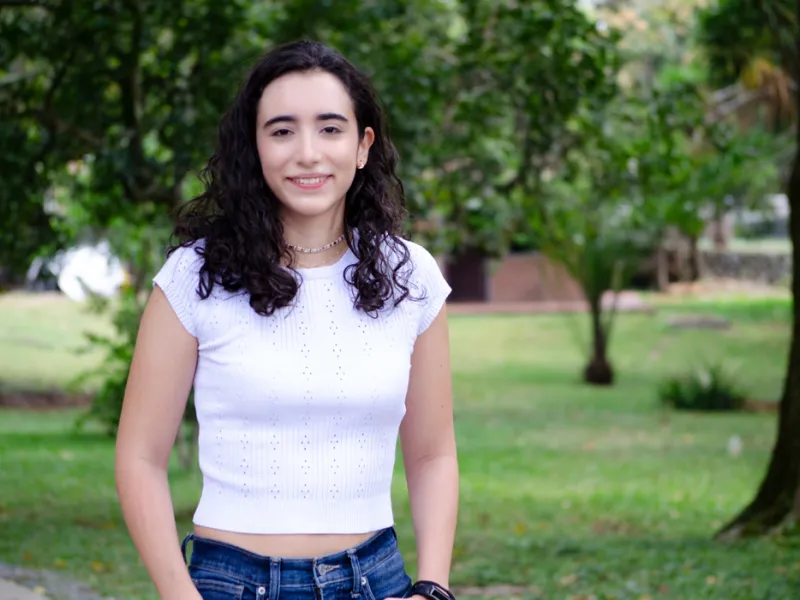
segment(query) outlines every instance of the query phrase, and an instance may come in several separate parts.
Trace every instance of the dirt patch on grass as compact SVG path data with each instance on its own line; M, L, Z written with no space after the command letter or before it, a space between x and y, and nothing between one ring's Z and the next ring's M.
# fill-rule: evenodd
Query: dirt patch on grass
M41 391L39 392L0 392L0 407L5 407L38 410L47 410L74 407L82 407L91 404L91 396L88 394L69 394L59 391Z
M747 412L756 413L778 413L779 402L774 401L756 400L745 400L744 410Z
M536 598L540 597L543 593L539 587L535 586L494 585L486 587L468 587L454 588L453 591L457 597L480 598L502 598L505 600L512 600L527 597L532 597Z

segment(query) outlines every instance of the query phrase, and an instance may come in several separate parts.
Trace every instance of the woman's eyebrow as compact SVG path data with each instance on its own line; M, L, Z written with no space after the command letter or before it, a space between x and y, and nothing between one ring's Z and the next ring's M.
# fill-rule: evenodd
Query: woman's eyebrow
M279 115L269 119L265 122L264 127L268 127L274 124L282 122L297 123L297 118L292 115ZM338 120L346 123L350 121L344 116L338 113L329 112L331 113L322 113L316 116L316 120L321 121Z

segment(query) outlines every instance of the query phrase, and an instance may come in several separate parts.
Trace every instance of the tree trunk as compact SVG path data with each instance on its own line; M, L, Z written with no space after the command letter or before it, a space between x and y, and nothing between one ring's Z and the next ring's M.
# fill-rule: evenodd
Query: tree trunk
M669 273L669 257L667 248L665 242L662 241L658 246L656 253L656 277L658 290L663 293L668 291L670 282Z
M700 280L702 273L702 263L701 254L699 248L699 236L695 235L688 236L689 248L689 280L693 282Z
M800 128L798 128L798 144L788 190L789 206L789 226L793 249L792 282L793 306L793 323L788 368L779 410L777 438L767 472L753 501L717 534L721 539L733 539L741 537L763 534L780 525L793 513L800 494Z
M602 322L602 294L598 297L590 297L589 301L592 326L592 356L584 371L584 379L587 383L595 385L613 385L614 376L613 369L608 360L607 355L608 337Z
M712 237L715 250L721 252L727 250L728 242L728 237L725 224L725 213L722 207L717 206L714 210L714 214L712 220Z

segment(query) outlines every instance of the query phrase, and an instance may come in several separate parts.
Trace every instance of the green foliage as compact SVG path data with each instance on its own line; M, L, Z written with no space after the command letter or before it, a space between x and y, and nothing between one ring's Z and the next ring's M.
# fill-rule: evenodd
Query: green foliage
M193 186L190 175L204 164L212 149L219 119L233 95L239 77L262 48L252 14L268 19L268 13L241 0L222 2L194 0L99 3L83 1L21 4L0 9L0 55L8 58L0 67L0 143L16 151L5 153L0 171L11 183L0 192L0 208L7 207L14 221L0 233L0 264L19 271L46 239L48 251L63 244L106 238L130 274L130 289L124 289L117 305L100 304L101 310L115 310L115 336L89 338L107 354L102 368L86 375L104 378L89 418L100 420L109 431L115 430L141 311L141 295L163 258L163 244L170 227L170 214Z
M532 0L502 4L485 0L321 3L311 0L258 4L185 0L168 4L147 1L99 6L86 2L5 8L0 19L0 49L12 59L0 74L0 113L7 117L0 136L21 149L20 163L6 168L24 175L8 198L25 198L16 214L52 243L105 237L130 271L133 288L141 292L160 261L159 250L169 228L169 212L198 187L192 176L210 153L218 120L234 93L238 79L267 45L308 36L335 46L372 77L386 105L409 201L411 230L437 253L474 248L499 257L511 246L538 247L562 261L581 282L593 302L618 283L656 243L666 223L694 233L703 224L697 214L752 163L719 157L753 156L751 145L736 153L703 137L700 149L695 143L703 105L693 74L677 69L654 79L657 88L620 93L616 80L621 64L618 31L600 29L576 1ZM15 240L35 240L17 224ZM671 55L657 65L675 66L680 61Z
M304 34L335 46L371 76L388 110L392 136L401 157L401 171L409 202L412 229L436 252L476 248L490 255L502 255L525 228L519 190L529 193L536 188L538 173L559 154L567 120L580 105L599 95L610 93L606 74L613 69L615 36L601 34L574 1L528 0L511 4L474 0L452 3L415 0L408 2L321 4L312 0L296 0L284 3L275 15L275 41L286 41Z
M574 2L530 2L499 6L492 2L464 2L465 31L457 46L460 68L451 97L455 99L450 126L438 145L446 154L450 167L430 180L429 189L431 200L442 220L442 230L451 240L451 246L478 248L491 255L501 255L525 227L527 200L539 194L542 186L541 177L558 162L574 141L568 128L571 119L583 108L595 102L602 102L614 93L612 78L616 68L615 34L602 34ZM535 48L529 48L530 40L536 40Z
M754 58L760 57L774 64L782 64L790 72L797 72L796 39L798 32L798 26L795 3L790 0L718 0L700 11L697 33L699 44L705 48L708 58L710 79L718 86L730 85L738 81L746 67L751 64Z
M166 5L150 2L95 8L78 2L69 16L64 8L15 8L3 13L8 55L17 57L20 71L31 74L8 86L6 107L35 139L48 138L49 147L34 146L50 161L42 165L48 187L55 176L62 193L56 210L72 234L86 232L70 220L76 214L87 217L100 232L116 219L135 221L164 212L182 199L187 174L207 157L216 124L235 88L235 81L265 44L310 36L335 46L372 77L387 106L409 200L412 224L436 225L416 228L436 252L473 247L501 256L524 227L518 189L530 194L536 187L537 174L559 155L567 120L584 103L610 92L607 77L616 59L613 34L601 34L574 1L528 0L511 5L475 0L459 2L353 2L342 5L303 0L246 8L246 2L214 3L186 0ZM42 211L41 192L28 187L36 211ZM48 118L40 109L48 102ZM67 15L81 25L73 28Z
M14 219L0 234L0 265L19 271L44 243L49 250L85 237L102 235L119 221L140 223L162 219L182 198L187 175L202 164L211 150L219 117L230 99L245 56L253 52L253 38L247 35L248 3L238 0L222 3L205 0L153 1L99 4L83 0L75 2L23 3L0 9L0 55L6 57L0 68L0 144L15 151L4 153L0 168L5 183L0 194L1 211ZM113 248L127 262L125 244Z
M81 374L71 382L71 387L82 387L88 381L96 377L101 382L99 388L95 393L90 409L79 418L77 425L82 426L89 420L99 423L109 435L115 436L119 423L120 413L140 320L144 309L144 303L141 298L131 286L124 286L115 302L117 305L113 313L113 335L86 334L90 345L104 349L106 355L100 365ZM109 301L102 298L94 298L89 308L96 314L108 313Z
M703 411L739 411L744 407L746 398L731 377L719 366L711 366L703 368L696 369L685 375L667 378L658 386L658 395L661 403L666 406L680 410Z

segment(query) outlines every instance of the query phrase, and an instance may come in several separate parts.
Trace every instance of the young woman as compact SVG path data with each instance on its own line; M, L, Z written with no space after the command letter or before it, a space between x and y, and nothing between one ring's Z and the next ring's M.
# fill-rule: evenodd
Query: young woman
M367 78L336 52L318 43L298 42L275 48L255 66L220 125L218 147L204 172L205 191L180 213L175 232L179 239L159 273L141 323L119 427L115 473L119 497L130 535L162 599L313 600L413 598L452 598L447 590L457 514L458 474L452 411L446 300L450 290L430 253L400 236L404 215L403 188L395 173L396 157L377 98ZM194 529L179 547L167 475L168 458L192 387L200 427L199 456L204 488L194 516ZM390 490L399 433L416 537L418 582L410 580L395 537ZM187 542L193 542L188 569L185 562Z

